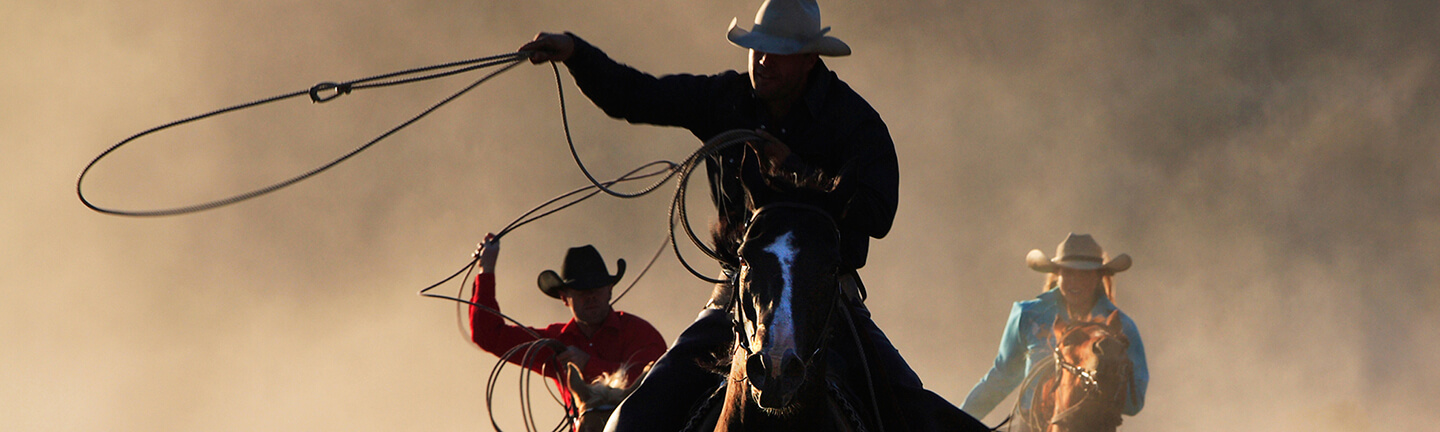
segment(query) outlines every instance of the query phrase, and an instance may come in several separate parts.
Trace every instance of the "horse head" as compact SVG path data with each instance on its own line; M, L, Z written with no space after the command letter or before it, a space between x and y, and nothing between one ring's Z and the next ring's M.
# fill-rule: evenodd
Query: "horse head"
M589 382L584 379L579 369L572 364L567 364L568 372L564 381L567 388L574 397L575 403L574 426L573 430L577 432L598 432L603 430L608 419L617 407L637 386L649 369L648 365L640 376L630 380L626 372L629 366L623 365L614 373L605 373Z
M1091 320L1068 323L1057 320L1053 327L1056 342L1055 357L1057 367L1054 391L1054 414L1051 418L1050 432L1114 430L1121 424L1121 411L1127 399L1132 364L1126 351L1130 343L1123 330L1118 311L1113 311L1105 320Z
M747 380L751 398L762 410L777 412L791 408L804 384L818 374L816 359L821 356L840 302L837 278L839 270L839 234L834 220L823 209L805 204L777 203L760 208L753 213L738 248L739 267L733 315L736 326L736 349L733 357L732 378Z

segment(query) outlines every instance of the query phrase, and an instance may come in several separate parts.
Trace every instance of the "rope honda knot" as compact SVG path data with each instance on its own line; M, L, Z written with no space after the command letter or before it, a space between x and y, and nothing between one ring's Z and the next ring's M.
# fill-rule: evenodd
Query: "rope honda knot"
M311 87L309 91L309 95L313 103L323 103L334 99L342 95L349 94L353 86L349 83L323 82ZM321 96L319 92L333 90L336 92L328 96Z

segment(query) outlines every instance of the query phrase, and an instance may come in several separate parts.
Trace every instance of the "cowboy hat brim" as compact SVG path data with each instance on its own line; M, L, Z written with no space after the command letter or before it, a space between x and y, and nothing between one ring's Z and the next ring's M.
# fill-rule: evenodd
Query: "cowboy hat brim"
M564 280L554 270L544 270L537 276L537 285L544 294L556 299L560 298L561 290L567 288L579 291L587 291L615 284L622 279L626 269L626 263L624 259L618 259L615 275L583 278Z
M823 56L846 56L851 54L851 49L846 43L836 38L823 35L830 29L827 27L821 30L818 36L806 41L772 35L759 31L751 31L738 27L738 19L733 19L726 37L733 44L740 47L766 53L782 55L809 53L816 53Z
M1131 267L1132 263L1131 257L1123 253L1103 263L1095 261L1077 260L1059 261L1049 258L1040 249L1034 249L1027 254L1026 259L1027 266L1033 270L1046 273L1056 273L1062 267L1080 270L1099 270L1110 273L1121 273Z

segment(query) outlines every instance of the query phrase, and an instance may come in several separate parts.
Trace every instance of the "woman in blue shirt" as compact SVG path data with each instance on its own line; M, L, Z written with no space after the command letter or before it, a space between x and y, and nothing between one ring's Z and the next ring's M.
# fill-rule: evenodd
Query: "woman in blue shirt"
M1090 235L1072 233L1058 246L1055 258L1049 259L1037 248L1026 256L1027 265L1032 269L1046 274L1046 281L1041 294L1034 299L1015 303L1008 319L993 367L973 388L962 406L963 410L977 418L984 418L1012 391L1022 383L1029 372L1038 363L1048 363L1055 346L1052 325L1058 320L1105 318L1113 311L1120 310L1114 303L1113 275L1131 267L1131 258L1123 253L1110 260ZM1124 331L1130 342L1127 353L1133 363L1131 385L1122 414L1135 416L1143 407L1148 374L1143 345L1137 328L1129 316L1119 312ZM1040 382L1034 382L1021 391L1021 409L1027 409L1031 395Z

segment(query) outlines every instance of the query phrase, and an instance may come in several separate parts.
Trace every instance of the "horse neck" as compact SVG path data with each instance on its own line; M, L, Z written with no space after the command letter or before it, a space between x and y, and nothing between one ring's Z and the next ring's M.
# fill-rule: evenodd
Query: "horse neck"
M613 412L614 408L604 408L591 410L591 408L607 406L613 406L620 401L592 400L591 401L577 402L576 407L579 413L574 426L574 432L598 432L603 431L606 423Z

